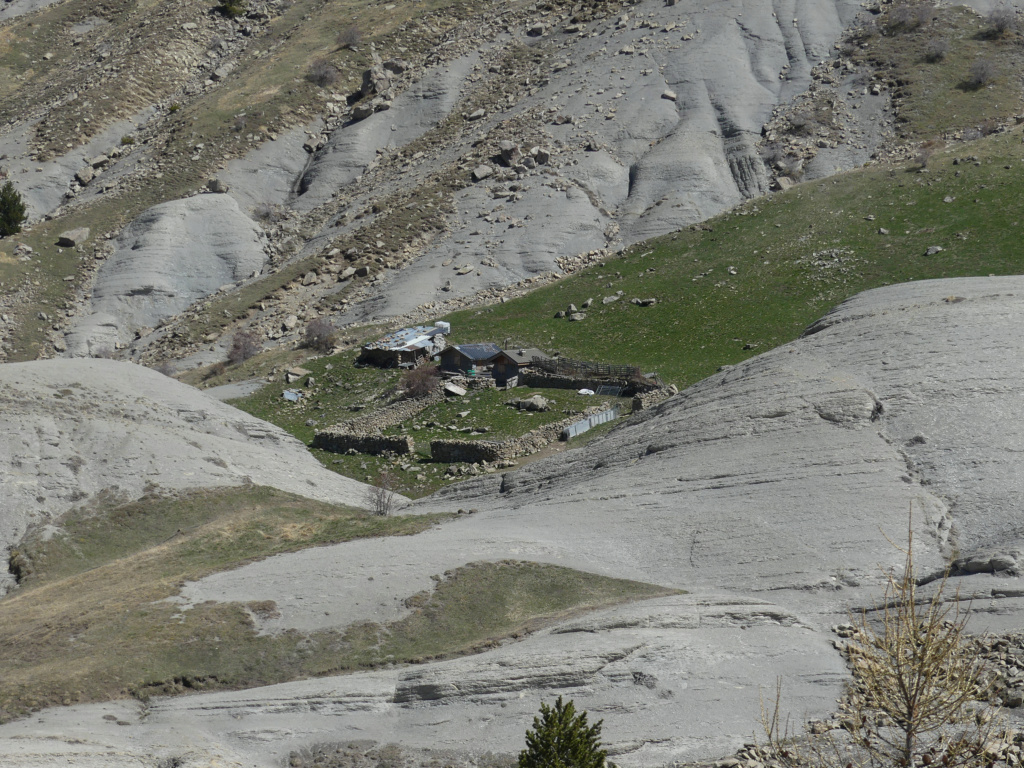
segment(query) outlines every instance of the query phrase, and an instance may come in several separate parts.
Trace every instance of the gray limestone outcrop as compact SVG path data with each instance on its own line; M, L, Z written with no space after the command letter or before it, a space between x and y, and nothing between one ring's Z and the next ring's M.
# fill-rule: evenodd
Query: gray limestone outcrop
M264 631L308 630L395 619L407 613L400 598L431 587L431 575L469 562L510 558L538 561L685 589L690 595L644 602L585 617L471 658L246 692L158 702L138 732L153 740L170 728L187 730L214 710L240 718L203 732L204 750L240 749L258 733L264 765L301 743L366 738L437 748L515 750L539 700L564 693L605 721L605 731L622 765L654 765L721 754L747 740L756 729L758 690L782 675L795 714L811 716L829 712L844 676L830 627L880 596L883 568L899 565L902 556L886 539L901 540L913 505L917 563L924 573L954 564L963 593L974 597L976 629L1004 630L1020 623L1024 592L1017 570L1024 534L1018 510L1024 479L1020 426L1024 419L1021 338L1024 333L1024 277L924 281L869 291L839 306L794 342L724 371L638 415L587 446L509 472L451 487L413 506L414 511L480 510L414 537L359 541L275 557L185 586L184 603L273 599L282 615L262 623ZM341 718L318 714L298 733L289 724L314 701Z
M0 511L0 553L4 553L21 538L29 524L56 522L63 513L103 492L129 501L140 496L150 487L178 489L260 484L327 501L363 506L365 485L326 470L288 433L148 368L106 360L55 360L0 366L0 474L4 488ZM0 572L0 594L8 587L6 566Z
M102 264L96 276L87 314L76 321L66 338L69 355L86 356L104 349L113 350L131 341L139 329L154 327L181 312L194 302L225 286L258 274L266 260L258 227L228 194L206 194L161 204L149 209L129 224L116 240L114 254Z
M375 113L364 119L349 123L335 132L325 146L313 156L300 178L293 203L298 210L308 210L327 201L338 189L356 181L368 167L376 164L380 152L405 145L434 128L448 115L460 98L466 77L478 60L478 56L470 55L422 73L422 77L396 98L388 110Z

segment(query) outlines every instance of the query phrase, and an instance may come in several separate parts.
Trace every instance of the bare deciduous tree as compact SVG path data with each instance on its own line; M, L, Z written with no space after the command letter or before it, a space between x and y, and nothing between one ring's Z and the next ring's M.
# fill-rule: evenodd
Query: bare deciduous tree
M991 10L988 15L987 20L991 27L991 35L995 37L1003 36L1005 34L1016 29L1016 14L1013 9L1004 6L1000 6Z
M233 335L232 345L228 353L228 359L232 364L237 365L254 356L260 352L261 348L261 344L259 338L254 331L246 330L240 330Z
M993 709L982 702L988 692L980 681L981 661L968 649L964 636L969 612L961 610L957 594L947 599L945 576L929 597L919 597L912 551L912 536L909 532L902 575L889 574L884 602L872 612L878 617L872 622L866 610L853 620L856 631L848 647L853 680L846 693L841 729L807 731L802 734L791 733L780 715L780 683L773 710L762 706L762 718L769 746L786 768L809 764L831 768L891 768L895 766L938 765L950 768L976 768L992 762L986 750L998 722Z
M330 353L333 349L337 340L337 332L330 320L323 317L316 317L307 324L304 334L303 341L304 346L324 354Z
M366 497L367 505L373 514L379 516L388 516L393 511L396 493L394 489L396 478L390 467L384 467L377 474L372 483L367 488Z
M979 59L973 63L969 71L967 81L967 86L971 88L976 89L992 84L997 79L998 69L995 63L989 59Z

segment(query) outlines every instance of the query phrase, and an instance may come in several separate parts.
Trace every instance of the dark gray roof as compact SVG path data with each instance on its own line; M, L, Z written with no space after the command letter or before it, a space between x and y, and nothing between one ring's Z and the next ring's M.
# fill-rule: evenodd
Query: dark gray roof
M548 360L550 357L537 348L515 348L502 350L510 359L519 365L529 364L535 359Z
M481 344L471 344L455 345L455 348L466 357L474 362L485 362L491 359L501 352L500 348L494 343L483 343Z

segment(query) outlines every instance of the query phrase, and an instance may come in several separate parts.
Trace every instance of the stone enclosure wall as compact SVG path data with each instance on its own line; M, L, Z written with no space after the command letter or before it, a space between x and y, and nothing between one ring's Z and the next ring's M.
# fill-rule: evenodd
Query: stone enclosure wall
M376 455L387 452L402 454L411 453L416 449L412 437L386 437L380 434L384 429L401 423L413 417L431 405L443 399L443 393L438 389L423 398L398 401L368 414L338 424L316 433L312 443L313 447L340 453L353 449L361 453Z
M580 420L580 415L575 415L538 428L518 437L510 438L503 441L473 440L434 440L430 443L432 459L452 463L462 462L471 463L504 461L531 454L559 438L566 427ZM593 406L583 412L584 416L603 410L603 406Z
M577 390L583 388L592 389L596 391L599 386L621 386L625 395L639 394L662 388L660 384L645 380L575 377L532 370L525 370L520 375L520 384L532 387L567 389Z
M668 386L660 387L635 395L632 401L632 410L635 412L649 408L655 404L679 392L673 384Z
M377 455L384 453L407 454L412 453L415 449L415 442L411 437L405 436L363 435L344 433L333 433L328 430L316 433L313 442L313 447L340 453L344 453L350 450L368 454Z

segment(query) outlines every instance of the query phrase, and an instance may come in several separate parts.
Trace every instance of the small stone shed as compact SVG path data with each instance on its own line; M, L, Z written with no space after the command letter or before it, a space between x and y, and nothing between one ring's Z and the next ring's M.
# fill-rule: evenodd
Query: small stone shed
M492 360L492 374L499 386L506 386L510 380L515 379L519 376L522 370L533 367L536 362L551 359L548 355L536 348L517 348L503 350Z
M501 349L494 343L475 344L454 345L442 351L440 366L443 371L458 372L469 372L472 368L477 370L491 363L497 355L501 354Z
M403 366L414 366L423 360L439 354L447 347L446 335L450 332L450 325L445 322L439 322L431 326L421 326L405 328L376 341L364 345L357 362L389 368Z

